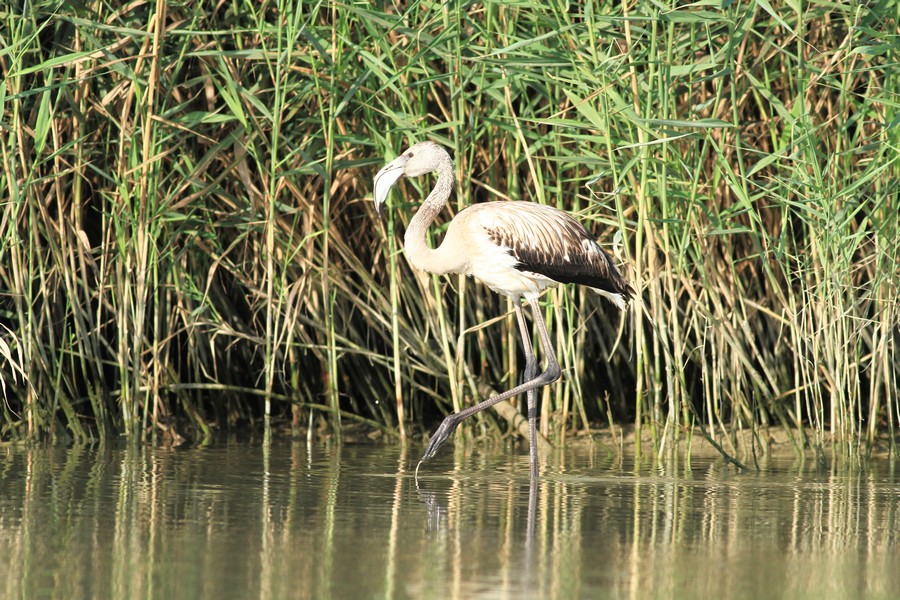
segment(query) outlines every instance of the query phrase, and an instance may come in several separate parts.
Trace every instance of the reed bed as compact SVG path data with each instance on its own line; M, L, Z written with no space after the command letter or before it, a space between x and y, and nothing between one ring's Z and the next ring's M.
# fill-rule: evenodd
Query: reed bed
M624 316L588 292L569 286L544 295L565 376L542 394L541 430L559 443L602 422L631 423L651 437L657 455L697 425L728 449L743 429L764 445L768 426L784 427L797 448L853 454L881 448L897 454L900 312L900 153L900 3L757 2L547 2L412 3L139 1L127 3L34 0L0 8L0 190L0 370L3 440L206 439L218 428L252 425L266 415L337 438L356 425L394 437L420 435L440 414L464 406L486 390L513 385L521 357L508 301L464 278L439 278L412 271L402 255L402 230L431 182L407 182L395 194L384 222L371 207L371 178L380 165L415 140L434 139L449 147L457 162L455 208L490 199L526 199L572 210L620 259L639 296ZM489 413L468 430L491 439L513 428Z

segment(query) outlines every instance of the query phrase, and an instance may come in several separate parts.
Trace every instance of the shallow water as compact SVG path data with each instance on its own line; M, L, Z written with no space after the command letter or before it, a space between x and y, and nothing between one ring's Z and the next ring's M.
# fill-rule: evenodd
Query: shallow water
M762 472L740 474L716 459L652 469L596 449L572 449L547 457L538 485L529 484L527 456L520 451L449 448L421 467L418 486L412 474L420 448L349 445L339 448L288 440L271 442L232 442L201 448L0 448L0 596L38 598L654 598L900 598L900 482L891 462L877 463L862 469L819 470L797 461L769 462Z

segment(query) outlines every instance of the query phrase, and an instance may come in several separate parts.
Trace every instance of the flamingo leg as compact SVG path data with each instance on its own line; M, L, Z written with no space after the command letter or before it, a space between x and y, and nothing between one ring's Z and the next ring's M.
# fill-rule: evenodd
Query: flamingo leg
M470 416L498 403L527 391L529 412L531 479L537 478L536 399L536 390L557 380L560 376L561 372L537 299L528 299L534 319L538 326L542 348L546 357L547 364L544 370L534 378L533 375L536 365L533 349L529 348L530 344L524 322L524 315L520 304L516 303L516 311L526 355L526 381L513 388L470 407L448 415L431 437L419 465L433 456L461 422Z
M524 382L531 381L536 375L536 360L531 341L531 333L528 329L521 303L516 300L515 309L520 332L520 336L525 356L525 363ZM529 423L530 465L531 478L535 480L538 476L537 439L537 408L536 389L532 388L527 391L527 415Z

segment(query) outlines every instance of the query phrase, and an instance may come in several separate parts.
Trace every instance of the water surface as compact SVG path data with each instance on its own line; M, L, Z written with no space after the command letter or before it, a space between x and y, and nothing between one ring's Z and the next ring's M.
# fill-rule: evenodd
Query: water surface
M875 463L862 468L816 469L814 464L791 460L764 464L762 472L740 473L716 459L654 468L586 446L556 453L543 463L540 483L529 485L527 457L523 451L449 448L420 469L418 486L412 474L420 449L347 444L341 448L284 439L272 442L230 442L202 448L0 448L0 596L12 598L652 598L897 598L900 593L900 484L892 463Z

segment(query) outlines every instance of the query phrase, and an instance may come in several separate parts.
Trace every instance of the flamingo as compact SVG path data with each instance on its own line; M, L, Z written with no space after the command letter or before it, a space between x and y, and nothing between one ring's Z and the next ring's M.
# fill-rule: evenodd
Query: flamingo
M432 458L461 422L470 416L504 400L527 393L530 446L530 475L533 480L538 478L536 390L557 380L562 373L538 303L539 294L548 287L569 283L585 285L624 311L634 292L617 267L582 224L567 212L548 206L525 201L494 201L467 206L452 219L442 242L434 249L426 244L426 231L446 205L453 188L453 161L446 150L435 142L426 141L415 144L380 170L374 178L374 199L376 211L381 218L390 190L402 176L415 177L437 172L437 182L410 222L405 234L404 246L406 257L414 268L439 275L460 274L474 277L494 291L512 299L525 354L524 383L446 417L432 436L416 469L425 461ZM537 365L522 306L523 299L530 305L546 361L544 370L536 375Z

